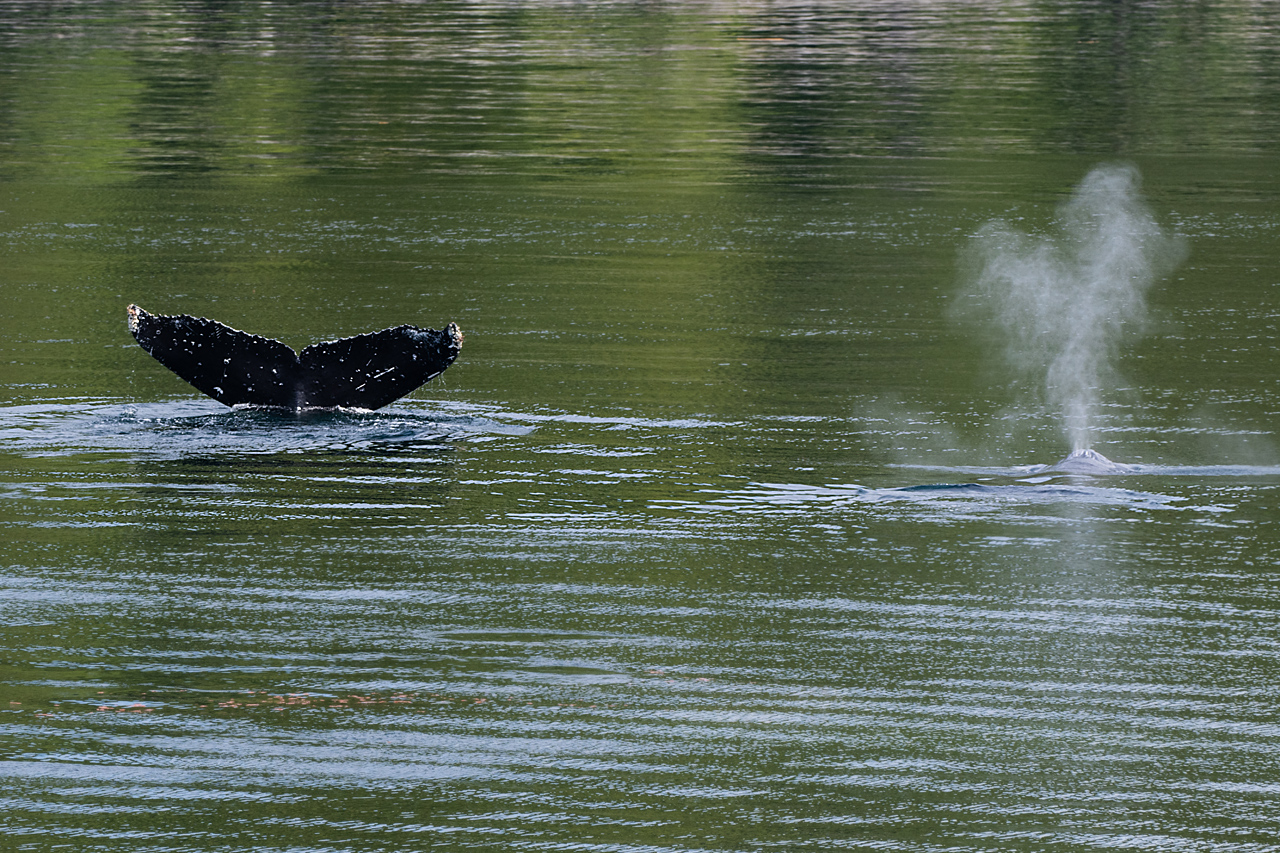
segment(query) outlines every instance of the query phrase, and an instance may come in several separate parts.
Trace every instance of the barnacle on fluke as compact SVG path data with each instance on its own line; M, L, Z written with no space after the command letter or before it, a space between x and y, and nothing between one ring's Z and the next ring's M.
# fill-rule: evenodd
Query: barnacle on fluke
M441 331L405 325L343 339L310 345L299 353L279 341L239 331L217 321L186 315L155 315L131 304L128 308L128 327L143 350L200 391L229 406L246 405L295 410L345 408L378 409L409 393L444 371L456 359L464 339L457 325L451 322Z

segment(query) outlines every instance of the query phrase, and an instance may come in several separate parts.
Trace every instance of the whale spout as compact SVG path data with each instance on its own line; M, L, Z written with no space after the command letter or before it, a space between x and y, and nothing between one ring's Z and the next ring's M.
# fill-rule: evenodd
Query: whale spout
M127 309L129 329L140 346L155 359L203 393L229 406L243 405L297 410L342 408L378 409L413 391L441 373L456 359L464 339L457 325L451 322L441 331L406 325L309 346L298 353L282 342L237 330L217 321L186 315L155 315L131 304Z
M1089 448L1073 450L1069 455L1053 465L1045 466L1046 471L1061 473L1091 475L1117 474L1128 473L1135 470L1132 466L1111 461L1103 455Z

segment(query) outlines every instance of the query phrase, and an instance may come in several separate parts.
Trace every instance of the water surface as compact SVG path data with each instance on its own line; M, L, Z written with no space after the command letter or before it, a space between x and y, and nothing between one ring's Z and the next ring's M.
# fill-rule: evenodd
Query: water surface
M1276 292L1280 285L1277 18L1270 4L826 4L148 4L7 4L0 11L0 464L0 827L14 850L248 851L441 850L1280 850L1277 531L1280 467ZM965 246L995 216L1038 234L1089 169L1116 160L1136 165L1153 215L1186 243L1186 261L1151 285L1145 330L1120 349L1092 425L1097 450L1128 468L1101 476L1054 469L1070 449L1060 414L1002 361L998 331L956 318ZM392 325L458 322L468 337L458 362L424 389L378 412L276 413L222 408L167 372L129 339L124 308L133 301L154 312L202 314L297 346Z

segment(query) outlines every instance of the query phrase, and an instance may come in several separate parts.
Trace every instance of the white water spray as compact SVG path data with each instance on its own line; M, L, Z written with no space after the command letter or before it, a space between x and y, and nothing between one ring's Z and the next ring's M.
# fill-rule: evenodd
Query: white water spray
M1161 228L1138 194L1139 174L1133 167L1109 165L1093 169L1056 213L1056 234L1032 236L998 220L987 225L976 235L970 252L976 274L963 303L994 323L1006 334L1008 360L1020 371L1041 383L1046 402L1060 417L1073 452L1089 450L1102 390L1113 377L1113 366L1121 344L1142 334L1146 316L1146 294L1154 280L1175 268L1185 254L1179 240Z

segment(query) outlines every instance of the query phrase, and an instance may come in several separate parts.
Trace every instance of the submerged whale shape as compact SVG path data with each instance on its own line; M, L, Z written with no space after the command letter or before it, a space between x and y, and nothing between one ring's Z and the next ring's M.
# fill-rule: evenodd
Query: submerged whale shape
M450 323L441 331L406 325L309 346L298 353L282 342L239 331L214 320L186 315L154 315L133 304L128 307L128 327L143 350L200 391L229 406L257 406L296 410L344 408L378 409L409 393L444 371L458 356L464 337L456 324Z

